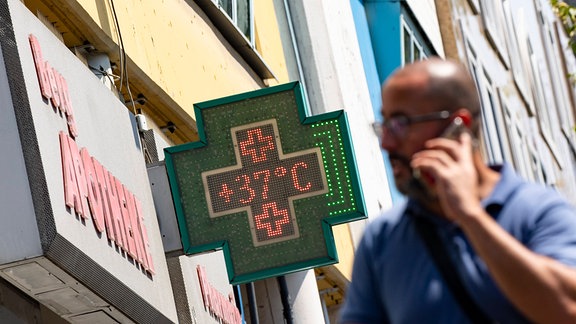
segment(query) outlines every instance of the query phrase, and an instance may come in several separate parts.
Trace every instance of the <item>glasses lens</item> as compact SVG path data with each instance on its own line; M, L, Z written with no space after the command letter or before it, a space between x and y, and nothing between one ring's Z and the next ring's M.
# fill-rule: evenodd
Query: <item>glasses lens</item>
M406 116L398 116L390 118L384 123L384 127L385 127L397 138L403 138L406 132L406 131L408 124L408 120Z

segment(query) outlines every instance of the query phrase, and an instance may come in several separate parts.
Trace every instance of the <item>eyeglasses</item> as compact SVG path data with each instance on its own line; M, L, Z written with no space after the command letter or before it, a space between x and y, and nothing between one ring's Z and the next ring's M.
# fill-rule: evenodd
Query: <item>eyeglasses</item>
M380 139L381 138L385 129L392 135L397 139L401 139L405 137L408 129L411 124L429 121L445 120L450 118L451 114L449 111L443 110L444 111L435 112L427 114L411 116L401 115L395 116L388 118L382 123L374 123L374 130Z

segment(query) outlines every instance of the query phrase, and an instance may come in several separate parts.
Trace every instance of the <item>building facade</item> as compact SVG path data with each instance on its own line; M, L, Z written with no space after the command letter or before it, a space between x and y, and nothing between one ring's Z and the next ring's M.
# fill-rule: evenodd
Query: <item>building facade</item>
M492 163L509 163L526 178L553 186L571 200L574 195L574 86L571 78L574 68L574 56L568 44L568 38L548 1L517 2L510 0L497 3L479 0L461 1L441 1L350 1L356 13L355 23L376 118L379 114L380 104L378 95L380 86L393 70L409 62L435 55L460 61L468 66L477 82L483 107L483 148L486 161ZM394 200L402 199L393 189Z
M281 286L275 277L237 286L230 285L222 251L209 251L195 255L183 255L163 161L166 148L200 139L193 104L299 80L304 90L309 115L344 109L348 114L352 139L369 217L392 204L376 136L370 131L374 118L364 75L349 2L345 2L213 0L133 1L4 0L0 2L2 24L0 80L3 137L0 142L4 154L0 200L1 243L0 262L1 294L0 319L14 322L183 323L238 322L283 323L288 316L297 322L327 322L334 318L349 280L354 247L361 234L363 221L333 227L339 264L287 274Z
M446 48L447 56L461 61L468 66L477 83L483 109L484 157L491 163L509 163L525 178L554 187L574 204L575 183L574 170L575 149L574 110L575 105L573 76L575 67L574 55L568 43L569 39L548 1L516 1L508 0L503 2L480 1L440 1L439 15L443 29L443 37L448 44Z
M477 84L482 106L483 125L481 147L485 162L493 164L508 163L526 179L554 187L570 201L575 204L574 187L576 183L574 176L576 152L574 144L575 132L574 70L575 59L566 33L547 0L516 1L462 0L410 1L350 0L367 86L376 121L381 123L380 111L381 107L380 90L382 84L394 70L408 63L434 56L456 60L467 66ZM404 199L391 184L390 190L393 204ZM385 157L386 170L390 169ZM389 172L388 179L394 178Z
M354 16L354 23L363 64L363 69L369 92L375 120L381 123L381 101L380 92L381 86L389 75L396 69L408 63L431 56L444 56L444 49L436 12L435 2L431 0L421 1L377 1L365 0L363 1L350 1ZM404 199L391 182L389 188L392 200L396 202ZM388 179L393 179L385 154L383 153Z

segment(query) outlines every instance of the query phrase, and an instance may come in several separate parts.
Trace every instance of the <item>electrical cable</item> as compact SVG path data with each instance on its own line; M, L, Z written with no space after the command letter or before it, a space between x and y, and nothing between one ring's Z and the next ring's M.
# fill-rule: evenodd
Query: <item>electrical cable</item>
M120 67L120 82L119 93L122 89L124 80L124 61L123 44L121 37L119 24L113 0L109 0L110 5L112 10L113 18L115 25L116 33L120 43L118 49L119 53Z
M127 72L127 58L125 50L122 36L117 15L114 3L114 0L109 0L111 7L114 21L119 41L120 70L121 70L119 91L121 91L125 81L127 91L133 111L136 116L137 113L136 108L134 103L134 99L130 89L128 73Z
M126 90L128 94L130 103L132 107L133 112L136 117L137 113L137 110L134 103L134 99L130 89L128 73L127 66L127 58L125 50L122 36L116 11L113 0L109 0L110 5L112 10L113 18L116 29L117 35L119 42L120 75L120 81L119 92L120 96L124 81L126 84ZM148 149L147 144L143 137L144 136L142 131L138 130L140 142L142 146L143 154L145 159L145 163L149 163L153 162Z
M98 74L106 77L111 84L112 86L116 88L115 84L115 80L118 79L119 79L119 77L111 73L109 73L101 67L99 69L89 65L87 66L95 73L93 74Z

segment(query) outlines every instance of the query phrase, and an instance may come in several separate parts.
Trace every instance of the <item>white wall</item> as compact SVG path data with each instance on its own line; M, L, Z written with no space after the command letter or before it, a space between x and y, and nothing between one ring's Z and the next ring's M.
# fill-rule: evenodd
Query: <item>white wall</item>
M337 0L309 1L299 0L290 2L296 34L298 41L311 108L314 114L343 109L347 111L357 164L364 195L367 211L369 217L377 216L382 208L391 207L390 193L378 140L372 129L374 117L349 0ZM363 228L363 222L355 222L350 226L355 243L360 238Z
M6 72L4 59L0 50L0 150L1 154L0 163L0 217L0 264L3 264L42 254L41 246L31 194L17 124Z
M438 17L436 13L436 6L434 0L407 0L406 2L414 14L417 20L429 38L434 48L441 57L444 57L444 49L442 44L442 40L439 27Z

